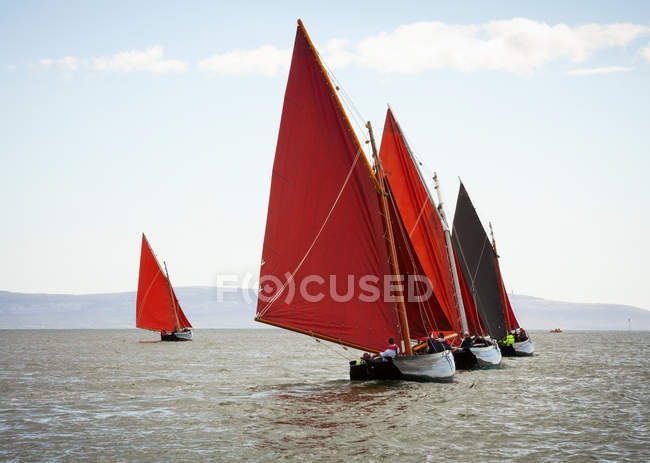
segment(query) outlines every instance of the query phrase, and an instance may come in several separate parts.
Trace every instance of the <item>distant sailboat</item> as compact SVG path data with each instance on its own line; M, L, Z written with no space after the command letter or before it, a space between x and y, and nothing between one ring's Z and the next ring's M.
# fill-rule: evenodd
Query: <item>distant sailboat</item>
M136 306L136 327L161 332L161 341L192 341L192 336L191 326L182 310L171 285L166 267L164 273L157 260L144 234L142 238L138 288Z
M255 320L264 323L376 354L385 349L389 338L394 338L404 354L385 362L351 362L350 379L401 379L427 381L452 381L455 371L453 357L449 351L414 356L411 343L420 335L426 336L431 327L427 320L438 320L450 329L443 313L436 307L425 309L426 317L413 316L420 311L404 299L401 289L395 289L395 301L382 297L387 291L386 277L405 277L399 266L413 251L409 242L396 237L398 215L392 206L390 187L376 152L371 134L375 167L370 166L325 69L302 24L299 19L286 91L273 169L260 276L260 290ZM349 298L338 296L331 285L349 287L351 278L363 294L357 291ZM329 283L330 291L315 289Z
M452 239L455 251L482 323L489 334L499 340L505 339L509 333L514 335L520 327L514 315L499 269L498 256L483 227L465 188L461 182L454 218ZM532 355L534 349L532 343L526 334L526 339L516 342L514 346L501 346L503 355Z
M395 201L408 235L407 239L411 240L418 261L432 286L434 296L433 300L437 303L456 334L466 332L473 336L482 337L486 334L477 320L476 310L473 303L464 300L462 290L465 283L456 264L449 228L445 216L440 189L436 179L436 190L438 194L438 206L426 184L418 162L415 158L390 107L387 111L380 152L381 160L388 174ZM468 349L461 349L454 352L457 369L483 368L492 368L500 366L502 357L496 342L491 342L488 338ZM460 338L456 337L450 341L456 345L460 344Z

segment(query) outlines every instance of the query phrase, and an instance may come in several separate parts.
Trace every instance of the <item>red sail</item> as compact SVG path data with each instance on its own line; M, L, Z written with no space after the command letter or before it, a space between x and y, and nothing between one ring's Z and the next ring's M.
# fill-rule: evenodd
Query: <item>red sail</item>
M378 195L371 170L316 53L301 23L298 24L274 162L262 259L256 320L369 351L383 350L389 337L401 340L395 303L383 302L383 277L391 274Z
M181 309L173 289L171 290L177 310L178 324L174 312L174 308L170 296L170 289L167 279L162 271L144 234L142 240L139 279L136 306L136 326L143 329L172 331L175 329L190 328L191 326Z
M434 293L443 312L455 332L459 332L461 328L459 307L456 299L452 272L443 228L434 205L430 202L428 192L422 182L400 129L390 109L387 113L381 145L380 154L384 169L390 180L393 193L402 219L425 274L431 282Z
M426 278L422 266L410 240L407 230L402 221L390 187L389 188L389 207L393 232L398 259L398 266L400 270L404 287L405 303L411 338L422 338L433 332L437 333L442 331L449 332L453 330L442 310L429 281L419 281Z
M506 323L506 327L508 331L515 330L521 328L515 316L510 302L507 293L502 277L498 260L498 257L495 257L495 259L497 274L501 296L502 304L504 308L504 314Z

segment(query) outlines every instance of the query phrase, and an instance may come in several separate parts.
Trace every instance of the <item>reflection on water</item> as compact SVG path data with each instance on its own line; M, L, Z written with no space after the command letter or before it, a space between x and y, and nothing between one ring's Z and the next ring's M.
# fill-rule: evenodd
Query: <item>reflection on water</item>
M302 336L276 330L196 330L193 343L160 343L156 333L134 331L42 331L6 332L0 341L4 355L0 363L0 461L151 461L187 459L229 461L313 460L346 461L355 456L362 461L428 461L450 459L497 461L525 458L530 461L646 461L650 458L648 333L533 333L538 355L533 358L506 358L501 370L459 372L453 384L429 384L402 382L349 382L345 356L352 358L354 352L325 346Z

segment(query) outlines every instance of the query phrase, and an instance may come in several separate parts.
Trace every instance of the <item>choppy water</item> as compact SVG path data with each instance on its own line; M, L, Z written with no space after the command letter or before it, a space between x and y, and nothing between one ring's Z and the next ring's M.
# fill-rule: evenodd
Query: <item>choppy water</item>
M641 461L650 461L649 347L650 333L532 333L538 356L531 358L504 359L504 368L496 371L458 372L454 384L425 384L405 382L350 383L345 356L352 359L355 352L324 345L303 336L277 330L198 330L192 343L141 342L155 339L157 334L134 330L130 331L5 331L0 338L0 461L273 461L277 460L330 461L458 461Z

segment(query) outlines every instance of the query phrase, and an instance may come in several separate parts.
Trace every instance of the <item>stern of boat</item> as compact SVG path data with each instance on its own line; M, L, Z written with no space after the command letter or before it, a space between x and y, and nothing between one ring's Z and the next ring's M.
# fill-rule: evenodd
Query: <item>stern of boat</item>
M528 340L520 342L515 342L513 346L516 356L530 356L534 355L534 345L530 339L526 339Z
M398 368L405 379L414 381L431 382L452 382L455 374L456 369L453 355L451 351L448 350L438 353L409 356L401 356L394 359L394 364Z
M479 368L483 369L498 368L501 366L502 359L502 355L501 351L497 345L492 345L484 347L471 347L470 350L477 360L478 369Z

